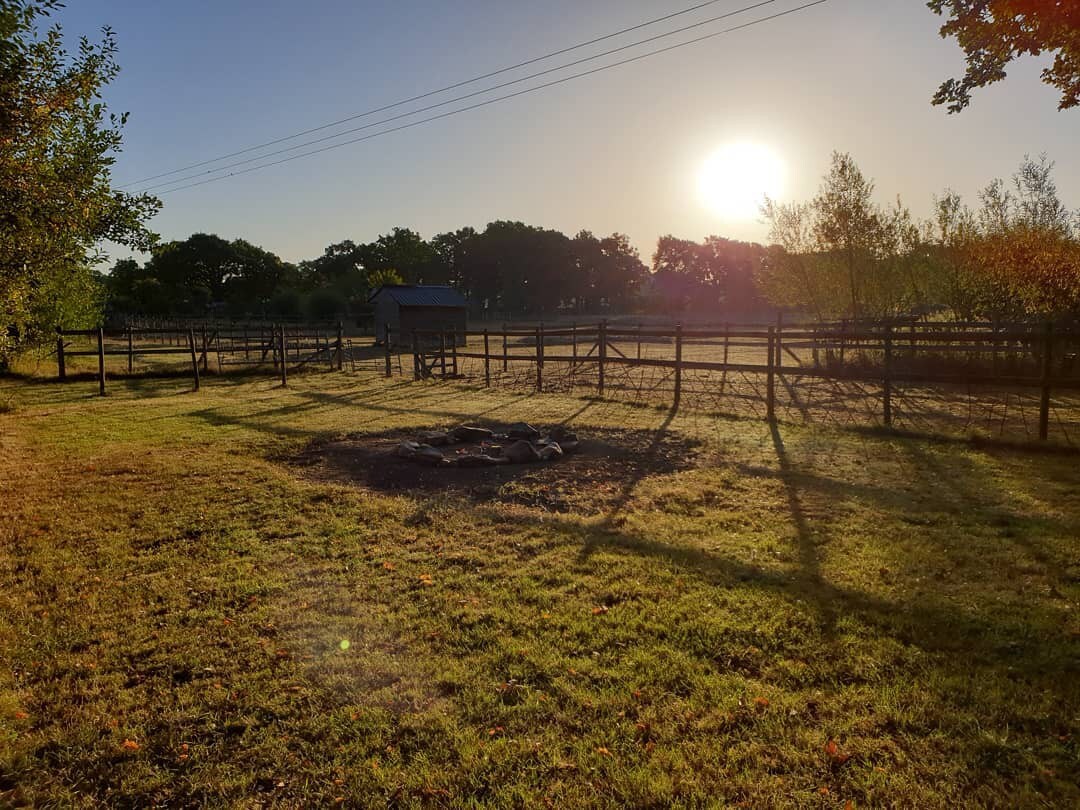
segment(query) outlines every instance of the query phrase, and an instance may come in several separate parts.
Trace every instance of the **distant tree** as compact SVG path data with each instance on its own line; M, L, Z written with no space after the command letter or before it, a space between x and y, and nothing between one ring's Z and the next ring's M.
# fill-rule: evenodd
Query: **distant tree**
M616 233L604 238L598 238L588 231L580 231L571 242L574 270L562 283L563 304L579 312L596 312L609 309L622 310L628 309L640 292L648 271L627 235Z
M947 18L940 31L942 37L955 37L966 55L967 68L963 79L949 79L942 84L932 100L935 105L947 104L950 113L958 113L970 104L972 91L1006 78L1006 66L1013 60L1024 55L1054 54L1054 63L1043 71L1043 81L1061 91L1060 110L1080 105L1080 4L1072 0L931 0L926 4L934 12Z
M299 284L298 270L272 253L243 240L228 241L215 235L195 234L182 241L173 241L156 247L144 270L145 274L161 283L174 297L174 312L178 314L203 315L211 304L224 305L232 315L261 315L271 298L282 288L296 288Z
M853 318L880 317L913 310L926 300L919 269L923 256L919 252L920 234L907 209L898 201L892 208L882 208L873 201L874 184L864 176L850 155L834 152L830 169L810 204L766 202L763 212L771 227L770 236L775 245L766 256L759 273L760 286L774 304L808 309L818 316L844 316Z
M609 308L617 311L628 309L640 295L648 275L648 269L641 259L638 251L631 243L627 234L614 233L600 240L600 244L603 260L598 269L595 281L595 288Z
M769 201L763 209L774 241L759 271L759 286L772 303L806 309L821 318L840 316L880 317L904 313L921 316L939 312L966 320L982 318L1022 318L1080 314L1080 218L1060 200L1053 178L1053 163L1043 156L1036 160L1027 156L1009 183L996 179L980 193L980 208L974 212L952 191L935 200L934 219L919 226L901 203L882 208L871 200L872 185L846 155L834 155L833 168L813 202L782 205Z
M980 232L964 245L964 259L977 275L981 314L1008 317L1031 315L1080 314L1080 217L1071 213L1060 199L1053 178L1054 164L1043 155L1036 159L1026 156L1009 185L1000 180L993 181L980 195L982 205L977 218Z
M666 301L666 306L671 312L693 307L713 314L754 311L765 304L757 290L755 275L764 255L764 249L759 245L731 240L717 236L710 236L700 243L667 235L660 238L653 258L654 288Z
M405 283L400 273L394 268L382 268L368 272L366 278L368 289L373 292L383 285L400 285Z
M440 275L446 282L460 290L468 298L473 297L473 284L469 272L467 253L477 233L473 227L465 227L454 231L440 234L432 238L430 244L441 266Z
M434 248L416 232L409 229L397 227L391 233L382 235L374 242L360 246L357 250L359 263L364 272L369 274L375 271L391 268L396 270L409 284L438 283L446 282L440 272L441 266Z
M521 222L497 221L488 224L484 231L470 240L462 270L471 280L474 300L487 307L513 313L537 315L557 310L571 295L567 294L576 284L574 277L576 267L571 240L560 232L527 225Z
M158 199L145 195L134 196L112 189L110 169L121 146L121 131L127 115L110 115L99 94L117 75L115 36L106 27L99 44L82 38L75 56L65 50L59 25L39 36L37 23L62 6L55 0L3 0L0 4L0 276L0 366L5 363L18 342L32 341L51 331L57 317L69 318L67 326L84 325L99 318L101 297L96 291L92 266L103 258L96 247L105 239L143 251L156 239L144 224L161 207Z
M299 268L302 284L309 289L314 289L331 286L350 296L362 296L366 291L367 286L363 272L359 265L360 253L358 246L350 240L345 240L327 247L322 255L315 259L299 263Z
M756 281L758 270L764 258L765 250L761 245L733 240L717 236L708 236L702 246L702 252L711 268L710 273L715 280L714 284L719 288L722 309L727 313L755 313L768 305L758 289Z

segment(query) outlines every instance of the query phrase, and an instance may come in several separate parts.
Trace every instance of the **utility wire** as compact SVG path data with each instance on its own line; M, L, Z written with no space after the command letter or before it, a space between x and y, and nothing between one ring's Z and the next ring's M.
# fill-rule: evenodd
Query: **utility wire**
M216 182L336 149L453 116L574 80L649 58L667 52L698 43L797 13L828 2L828 0L816 0L796 7L745 23L612 63L464 107L343 142L322 147L275 161L250 167L226 174L173 188L160 193L164 195Z
M142 188L141 192L148 192L175 184L187 182L209 174L213 174L328 141L369 129L496 91L618 53L706 26L776 2L776 0L760 0L760 2L695 23L560 65L459 96L319 138L186 176Z
M717 3L722 0L706 0L688 8L567 47L437 89L349 116L335 121L239 150L231 153L123 184L120 188L125 188L198 168L311 134L365 117L383 112L509 72L636 31L697 11Z

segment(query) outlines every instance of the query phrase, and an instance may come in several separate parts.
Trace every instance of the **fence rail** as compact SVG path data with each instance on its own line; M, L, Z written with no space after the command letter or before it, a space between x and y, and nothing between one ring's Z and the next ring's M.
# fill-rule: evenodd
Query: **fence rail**
M1015 423L1046 441L1053 427L1072 445L1080 433L1080 327L1023 323L976 323L849 322L701 328L638 326L601 323L550 327L485 329L460 332L419 331L393 339L387 328L380 345L358 350L339 325L252 324L130 324L120 329L58 330L56 354L60 379L65 379L67 359L96 356L100 392L105 393L106 358L125 357L130 374L137 359L177 357L199 388L200 373L245 367L275 373L286 386L289 372L314 367L338 370L374 369L388 377L408 372L401 355L411 356L413 379L462 379L539 391L592 391L602 397L617 394L653 404L687 404L725 411L732 408L773 419L781 410L807 419L818 413L831 420L842 408L885 425L927 423L921 432L935 432L931 419L939 411L955 422L970 424L980 410L1003 426Z
M777 413L779 388L824 383L874 387L879 422L894 425L898 395L916 386L979 387L1032 393L1038 397L1037 433L1043 441L1049 437L1053 394L1080 391L1080 330L1046 325L985 323L939 324L827 324L699 329L615 326L602 323L573 327L466 331L463 348L438 331L416 331L412 336L414 378L483 378L485 385L506 381L541 392L562 386L569 391L590 385L600 397L617 387L627 391L627 380L615 381L619 373L644 372L632 389L655 400L666 395L674 405L681 404L690 387L701 389L700 381L688 386L688 374L698 373L701 379L711 379L721 396L759 400L770 419ZM730 383L730 376L739 374L745 384L738 393ZM753 380L765 383L763 392Z

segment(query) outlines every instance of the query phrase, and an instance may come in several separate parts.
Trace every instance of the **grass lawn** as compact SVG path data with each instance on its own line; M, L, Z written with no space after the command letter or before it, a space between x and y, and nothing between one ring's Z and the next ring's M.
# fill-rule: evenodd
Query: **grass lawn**
M186 393L187 380L114 381L109 398L93 398L94 383L0 383L0 479L0 807L338 807L660 807L1067 807L1080 805L1080 470L1077 456L736 419L555 395L539 396L344 374L296 376L284 392L267 379L208 379L201 394ZM472 420L520 421L566 423L623 449L593 474L537 469L497 487L385 491L296 462L315 442Z

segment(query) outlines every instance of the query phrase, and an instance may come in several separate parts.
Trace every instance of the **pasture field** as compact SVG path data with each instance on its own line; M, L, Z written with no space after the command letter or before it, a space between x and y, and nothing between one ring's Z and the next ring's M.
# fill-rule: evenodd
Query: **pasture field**
M207 378L197 395L182 378L113 380L108 398L95 398L93 382L0 381L0 806L25 807L956 807L1066 807L1080 804L1080 468L1074 453L746 418L579 396L352 374L303 374L282 391L268 377ZM371 474L394 461L358 451L423 428L520 421L572 425L587 442L582 455L543 467L499 468L497 477L431 483Z

